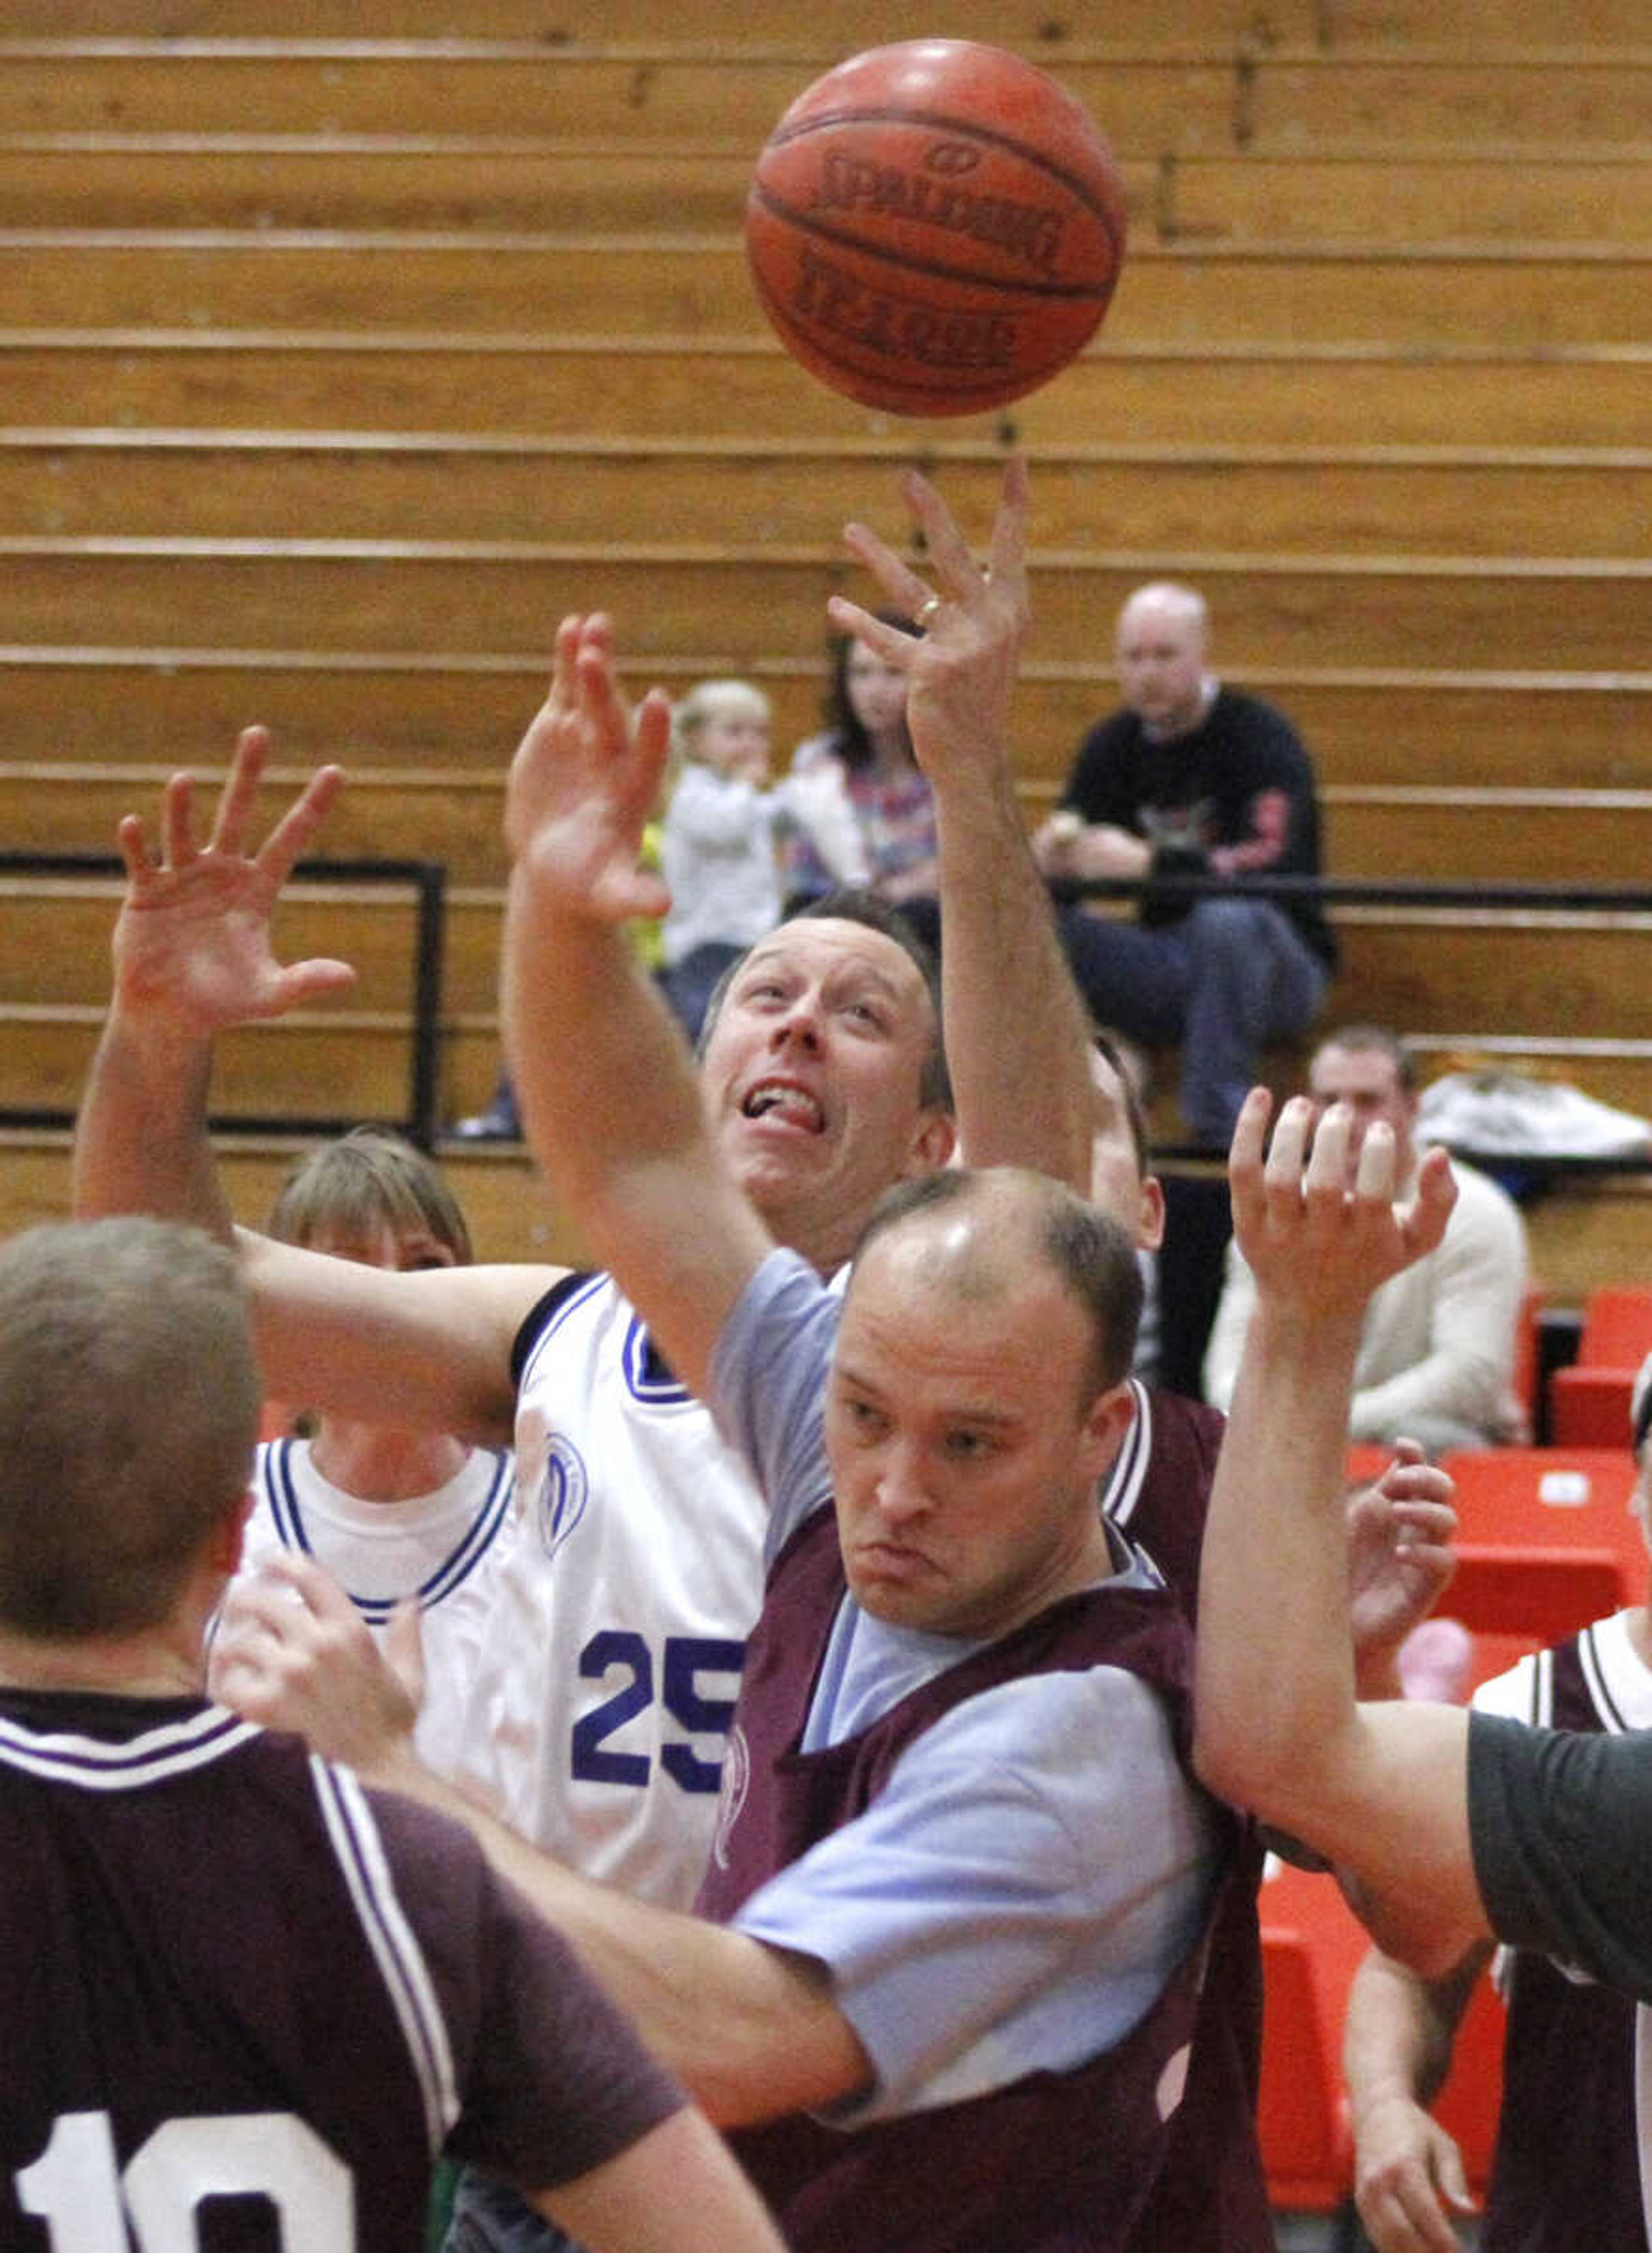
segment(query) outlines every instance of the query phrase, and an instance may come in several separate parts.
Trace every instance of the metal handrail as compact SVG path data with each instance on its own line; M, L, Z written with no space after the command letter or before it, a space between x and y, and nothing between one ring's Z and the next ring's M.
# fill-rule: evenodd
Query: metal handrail
M1156 899L1244 896L1315 901L1326 910L1359 906L1652 917L1652 885L1579 884L1574 882L1435 881L1252 875L1234 877L1181 874L1145 878L1050 879L1049 890L1056 902L1074 903L1086 897L1134 898L1150 891ZM1547 1153L1480 1152L1462 1145L1457 1154L1493 1170L1518 1165L1555 1177L1652 1171L1652 1159L1630 1155L1572 1157ZM1222 1163L1222 1154L1192 1143L1157 1147L1154 1161L1162 1165L1186 1164L1215 1169Z
M1169 874L1145 878L1050 878L1050 894L1060 902L1101 896L1132 897L1150 890L1155 897L1254 896L1316 900L1328 910L1342 905L1387 905L1417 907L1476 907L1544 911L1652 913L1652 886L1464 880L1460 882L1250 875L1235 876Z
M435 1149L439 1121L439 1073L447 871L443 863L417 861L324 859L302 861L293 870L292 881L324 884L364 883L412 887L416 896L415 932L411 968L412 1027L406 1116L394 1122L416 1147L429 1153ZM123 876L123 863L115 855L13 849L0 850L0 873L57 876ZM340 1133L357 1121L297 1111L272 1115L212 1116L212 1131L224 1135ZM0 1126L50 1129L73 1126L73 1111L0 1106Z

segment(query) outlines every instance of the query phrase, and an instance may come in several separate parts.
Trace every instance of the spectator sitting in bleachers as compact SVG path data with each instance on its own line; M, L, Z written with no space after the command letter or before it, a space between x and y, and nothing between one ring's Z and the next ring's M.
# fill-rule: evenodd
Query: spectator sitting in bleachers
M662 825L659 861L672 901L660 925L659 983L691 1042L698 1041L710 998L721 977L749 946L774 927L783 907L778 855L791 838L840 884L859 883L866 875L866 856L852 805L832 762L770 783L770 707L767 694L749 681L726 679L700 682L673 709L673 742L677 770Z
M666 809L661 838L661 868L673 898L661 926L660 984L690 1040L697 1040L709 996L721 974L749 945L773 927L781 909L776 827L780 807L770 785L770 712L768 697L752 683L733 679L701 681L677 704L672 715L677 773Z
M784 855L784 882L791 902L822 895L841 882L863 883L903 915L933 952L940 952L936 819L931 789L916 758L906 712L907 675L865 641L845 636L833 643L826 729L799 743L792 760L791 785L826 776L840 777L858 831L865 867L836 874L810 834L794 837ZM921 634L927 624L886 607L873 616L907 634Z
M1091 729L1080 746L1056 811L1035 834L1034 852L1049 879L1151 879L1134 923L1077 904L1060 909L1062 936L1075 975L1096 1022L1150 1048L1182 1045L1181 1109L1191 1135L1214 1149L1225 1149L1263 1043L1299 1037L1317 1015L1335 959L1335 945L1317 898L1175 897L1157 879L1315 876L1320 871L1319 813L1313 765L1293 727L1273 707L1223 684L1209 669L1209 621L1204 598L1187 587L1159 582L1136 589L1119 614L1116 648L1122 708Z
M1362 1331L1348 1436L1354 1440L1387 1441L1402 1433L1418 1440L1432 1453L1510 1442L1523 1437L1524 1412L1512 1393L1516 1329L1529 1271L1523 1224L1509 1197L1488 1178L1459 1163L1457 1202L1438 1249L1386 1283L1374 1294ZM1354 1113L1349 1165L1355 1166L1365 1131L1379 1120L1392 1130L1400 1194L1410 1196L1420 1158L1414 1131L1417 1101L1414 1064L1401 1041L1378 1026L1351 1026L1324 1039L1310 1061L1309 1092L1321 1109L1340 1101ZM1254 1282L1236 1243L1229 1245L1225 1280L1203 1364L1205 1398L1223 1409L1229 1407L1256 1295Z

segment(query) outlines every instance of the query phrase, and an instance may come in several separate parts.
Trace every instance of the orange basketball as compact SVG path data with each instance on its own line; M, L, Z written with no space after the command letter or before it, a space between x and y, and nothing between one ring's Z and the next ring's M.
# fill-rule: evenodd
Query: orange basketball
M759 156L748 198L744 240L763 307L792 356L826 384L871 407L917 417L991 409L1030 392L1070 363L1096 330L1109 303L1124 251L1126 224L1123 184L1108 144L1084 107L1043 71L1010 52L973 42L926 38L865 51L824 75L790 106Z

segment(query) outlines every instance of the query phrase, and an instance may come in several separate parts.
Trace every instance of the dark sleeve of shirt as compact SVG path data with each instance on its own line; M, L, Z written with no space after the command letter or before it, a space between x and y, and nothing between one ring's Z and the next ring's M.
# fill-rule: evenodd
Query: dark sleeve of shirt
M1470 1716L1468 1782L1470 1829L1476 1880L1493 1929L1502 1940L1553 1957L1642 2001L1652 2001L1652 1731L1597 1735L1540 1729L1476 1712Z
M1213 736L1219 730L1228 747L1223 763L1228 767L1234 792L1225 837L1214 847L1209 865L1222 875L1314 874L1320 862L1319 817L1314 772L1307 753L1293 724L1272 706L1241 692L1223 689L1210 722Z
M493 1875L470 1835L439 1815L393 1795L370 1795L404 1910L420 1942L448 2027L460 2113L445 2146L455 2158L476 2163L532 2194L555 2188L622 2152L687 2101L679 2085L645 2051L638 2034L575 1957L572 1948L517 1892Z

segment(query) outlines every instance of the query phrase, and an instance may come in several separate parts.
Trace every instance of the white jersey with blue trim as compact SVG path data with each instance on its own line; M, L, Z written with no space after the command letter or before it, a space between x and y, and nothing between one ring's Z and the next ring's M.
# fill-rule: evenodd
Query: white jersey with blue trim
M708 1412L662 1366L639 1317L606 1274L571 1276L540 1309L519 1379L516 1434L518 1531L499 1573L466 1725L459 1778L522 1833L590 1876L667 1906L687 1907L707 1860L716 1813L721 1761L749 1629L762 1601L763 1501L740 1456L718 1436Z
M494 1598L493 1584L514 1531L512 1457L506 1449L472 1448L455 1477L427 1495L388 1503L361 1500L338 1489L317 1470L309 1440L284 1438L259 1447L254 1468L254 1508L246 1533L244 1567L282 1548L310 1556L341 1584L375 1636L381 1636L397 1603L414 1595L420 1602L426 1691L415 1739L419 1756L434 1773L451 1777L458 1765L461 1728Z

